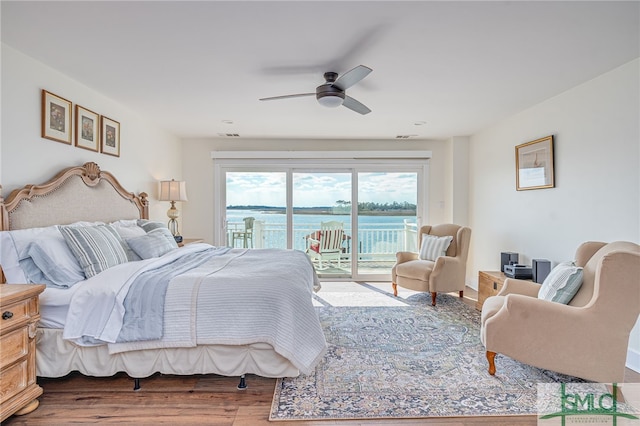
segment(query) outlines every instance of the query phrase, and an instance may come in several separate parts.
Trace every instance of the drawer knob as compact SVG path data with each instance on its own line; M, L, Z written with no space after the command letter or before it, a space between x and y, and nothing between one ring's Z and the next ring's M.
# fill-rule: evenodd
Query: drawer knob
M5 320L11 319L13 317L13 313L10 311L4 311L2 315L2 319Z

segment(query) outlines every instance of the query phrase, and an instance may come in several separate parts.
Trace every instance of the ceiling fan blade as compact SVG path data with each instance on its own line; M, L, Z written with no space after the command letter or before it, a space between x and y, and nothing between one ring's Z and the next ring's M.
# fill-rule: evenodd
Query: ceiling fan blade
M367 67L363 65L359 65L343 74L332 84L339 89L344 90L352 86L364 78L370 73L372 72L372 69Z
M344 100L342 105L354 111L363 115L367 114L372 111L371 110L363 104L353 98L349 96L345 96Z
M293 98L299 97L314 96L316 95L315 91L314 93L305 93L299 94L285 95L272 97L262 98L258 100L262 101L275 100Z

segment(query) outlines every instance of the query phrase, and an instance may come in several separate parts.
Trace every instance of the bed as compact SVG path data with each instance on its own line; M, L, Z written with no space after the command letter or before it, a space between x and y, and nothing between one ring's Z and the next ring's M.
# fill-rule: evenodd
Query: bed
M156 373L184 375L213 374L243 377L246 373L268 377L291 377L312 372L326 350L326 343L311 297L320 285L309 258L300 251L271 249L230 249L199 243L177 248L158 223L149 220L148 196L144 193L136 195L125 190L114 176L92 162L81 166L66 168L43 185L29 185L13 191L5 200L0 200L0 260L3 283L47 282L47 287L40 297L41 318L36 337L36 370L39 377L60 377L74 371L91 376L111 376L121 371L138 380ZM70 255L80 264L67 267ZM114 239L126 244L112 246Z

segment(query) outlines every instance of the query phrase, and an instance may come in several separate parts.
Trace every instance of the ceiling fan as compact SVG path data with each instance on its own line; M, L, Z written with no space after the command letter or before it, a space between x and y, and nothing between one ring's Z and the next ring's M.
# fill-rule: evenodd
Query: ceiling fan
M363 65L360 65L339 76L334 72L324 72L325 83L317 87L315 93L305 93L262 98L261 97L260 101L285 99L290 98L310 96L315 96L320 104L327 107L337 107L341 105L363 115L372 111L363 104L351 97L346 95L345 90L366 77L373 70Z

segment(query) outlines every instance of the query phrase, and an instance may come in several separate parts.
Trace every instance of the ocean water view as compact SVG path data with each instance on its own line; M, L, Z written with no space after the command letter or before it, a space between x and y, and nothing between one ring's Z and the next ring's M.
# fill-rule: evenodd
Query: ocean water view
M416 216L368 215L359 215L358 220L358 252L361 258L365 256L374 257L388 257L391 253L394 257L397 251L407 249L415 249L416 242ZM254 227L254 238L253 247L286 248L286 214L255 210L245 210L227 209L227 225L228 233L244 229L244 217L251 217L255 218ZM293 249L306 250L306 237L320 228L321 222L335 221L342 222L345 233L349 238L345 242L345 248L350 253L353 249L351 242L353 235L350 215L330 214L293 214ZM229 245L234 245L230 238Z

